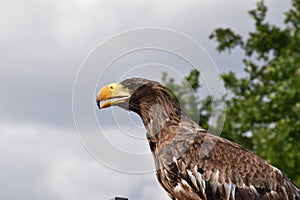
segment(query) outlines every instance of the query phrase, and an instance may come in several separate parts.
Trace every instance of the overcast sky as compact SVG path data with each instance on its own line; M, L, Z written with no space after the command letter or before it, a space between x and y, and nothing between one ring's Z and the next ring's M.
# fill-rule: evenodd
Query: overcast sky
M204 47L221 72L231 70L242 74L241 65L242 53L234 50L231 55L219 54L215 49L216 43L207 39L215 27L230 27L243 35L254 28L247 11L255 6L255 1L219 0L164 0L145 1L137 0L109 1L99 0L74 1L66 0L13 0L7 1L1 0L0 6L0 88L1 93L0 104L0 160L0 199L12 200L23 199L37 200L46 199L63 200L67 199L80 200L107 200L116 195L129 197L130 200L168 199L166 195L157 182L154 172L141 174L123 173L108 167L102 162L92 157L83 146L78 137L73 119L72 108L72 94L74 81L80 66L88 55L98 44L120 32L143 27L161 27L179 31L191 37ZM145 155L145 163L152 170L153 165L144 136L145 132L137 117L119 109L112 109L109 111L97 112L98 120L102 121L100 125L108 141L124 151ZM289 8L290 2L284 1L267 1L269 11L268 20L278 25L282 24L283 18L282 13ZM161 72L156 68L151 70L142 68L134 70L129 67L127 71L131 76L138 75L148 77L150 72L160 80ZM127 118L130 123L114 124L116 117ZM104 80L119 81L114 76L108 75ZM114 157L119 156L111 152L103 152L107 155ZM150 53L148 57L156 58L157 54ZM168 63L180 65L180 60ZM152 61L143 57L144 64ZM101 142L95 140L95 145L102 146ZM186 75L187 69L182 68L182 73ZM140 56L138 54L130 60ZM120 159L126 165L126 161ZM125 60L123 64L129 63Z

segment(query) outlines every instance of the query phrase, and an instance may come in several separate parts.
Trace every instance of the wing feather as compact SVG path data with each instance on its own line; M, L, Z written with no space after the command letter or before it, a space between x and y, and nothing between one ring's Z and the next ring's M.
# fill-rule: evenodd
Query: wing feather
M195 137L191 139L191 134L177 134L170 143L164 147L172 146L170 149L173 158L168 158L170 152L164 155L164 161L169 160L170 162L164 164L165 169L168 169L163 173L167 174L168 179L176 179L176 191L174 195L175 199L226 199L226 200L241 199L300 199L299 190L276 168L272 166L262 159L253 153L234 143L222 138L203 132L203 129L198 129ZM190 131L192 130L184 130L182 126L179 132Z
M300 198L299 191L282 173L281 171L269 164L258 156L234 143L224 139L219 138L213 150L208 155L211 159L206 160L212 166L217 170L213 171L209 170L208 174L214 173L215 176L209 175L212 177L208 180L212 183L215 183L215 177L217 175L219 176L218 183L220 186L227 182L235 187L236 191L234 192L236 197L240 196L243 199L295 199ZM222 170L223 166L227 167L226 173ZM224 154L224 149L227 149L227 154ZM222 193L221 188L218 193ZM204 169L204 175L206 170ZM282 188L279 191L278 188ZM224 178L219 178L224 176ZM232 191L234 191L232 187Z

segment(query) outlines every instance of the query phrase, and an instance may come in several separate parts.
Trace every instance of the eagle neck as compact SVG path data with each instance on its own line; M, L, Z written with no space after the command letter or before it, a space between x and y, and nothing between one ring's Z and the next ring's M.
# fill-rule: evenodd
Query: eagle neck
M142 119L143 122L146 129L147 129L148 135L155 138L159 138L159 136L164 132L168 132L163 130L168 130L170 125L177 125L180 123L181 117L181 110L178 104L169 96L156 96L156 98L148 101L141 101L144 102L140 104L140 112L139 114Z
M136 112L140 116L149 135L156 138L157 135L163 132L169 132L167 131L161 131L168 128L171 124L176 124L180 123L181 117L181 110L179 104L172 98L167 90L163 86L159 85L146 84L136 89L132 95L129 102L129 110Z

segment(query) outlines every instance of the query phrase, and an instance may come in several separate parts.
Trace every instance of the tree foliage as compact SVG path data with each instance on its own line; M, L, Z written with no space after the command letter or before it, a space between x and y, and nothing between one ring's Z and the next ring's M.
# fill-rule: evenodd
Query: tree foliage
M255 25L255 30L249 33L245 38L228 28L223 29L221 28L216 29L209 37L217 41L217 49L219 52L230 51L237 47L241 48L244 53L243 63L246 76L242 77L237 77L234 72L229 72L222 75L228 95L224 97L227 106L226 119L222 133L222 136L236 142L253 151L286 173L300 187L300 76L300 0L292 0L292 7L285 14L285 18L284 25L280 27L266 22L267 8L263 1L259 1L256 8L249 11L249 15L254 19ZM194 109L199 109L201 114L210 112L211 100L208 98L197 107L194 105L188 106L187 110L192 113ZM193 72L187 77L187 81L193 84L198 79L199 74ZM164 76L164 82L169 84L172 89L179 90L179 86L172 82ZM201 126L207 127L208 114L200 117L200 122ZM182 89L180 97L188 94ZM194 90L197 90L200 86L197 81Z

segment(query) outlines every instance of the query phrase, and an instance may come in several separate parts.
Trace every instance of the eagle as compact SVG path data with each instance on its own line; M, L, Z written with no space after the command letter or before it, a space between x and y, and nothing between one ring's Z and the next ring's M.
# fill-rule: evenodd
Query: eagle
M212 134L187 117L182 111L180 106L171 94L169 90L158 82L140 78L130 78L117 83L112 83L105 86L100 90L97 96L97 106L101 109L113 106L117 106L136 113L140 116L147 131L146 135L154 160L157 179L172 200L250 200L276 200L300 200L300 189L278 169L252 152L235 143L223 138Z

